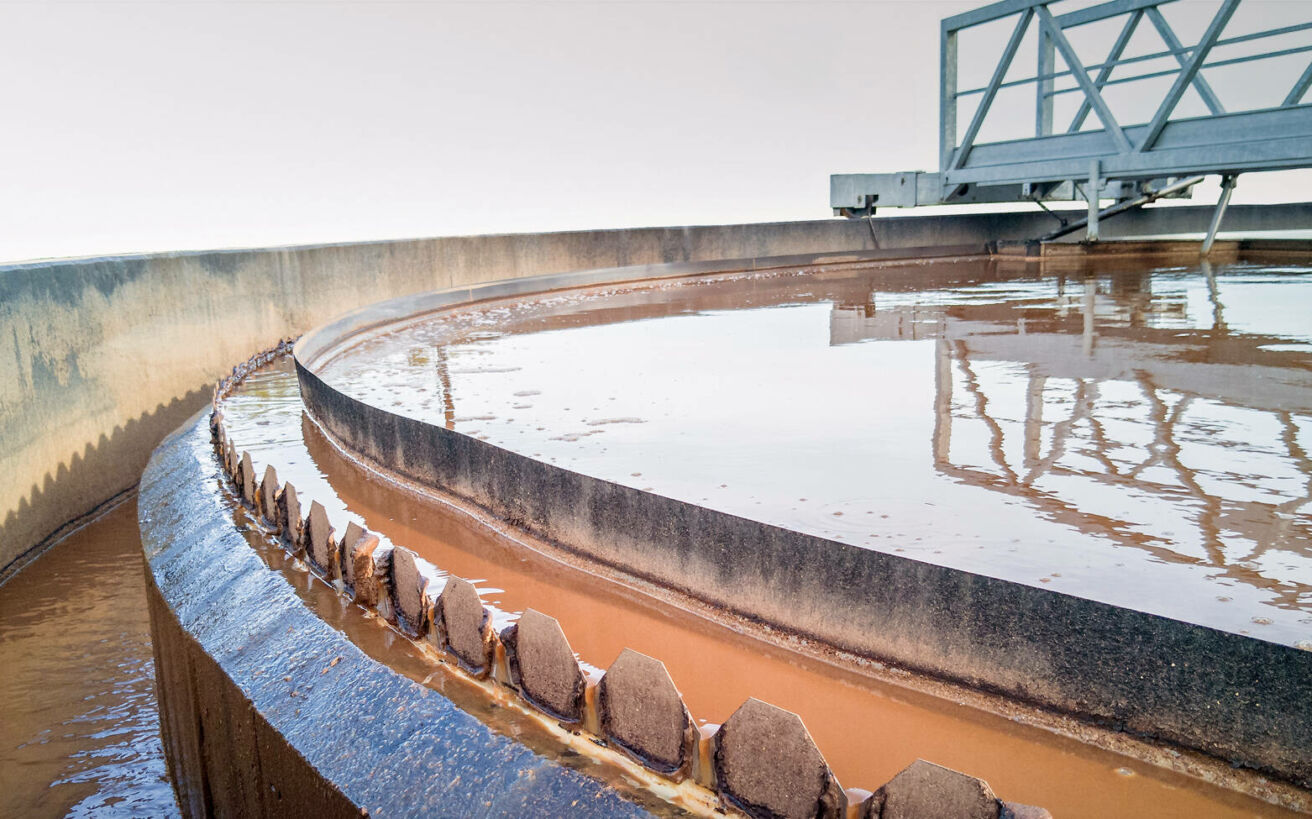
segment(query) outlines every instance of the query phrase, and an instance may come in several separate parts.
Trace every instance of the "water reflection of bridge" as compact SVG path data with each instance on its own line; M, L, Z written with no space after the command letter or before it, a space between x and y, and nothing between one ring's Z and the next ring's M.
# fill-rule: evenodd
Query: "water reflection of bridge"
M1226 326L1222 296L1209 270L1204 271L1211 315L1192 320L1180 295L1154 295L1150 274L1031 283L1032 295L1010 289L996 298L947 292L941 300L872 296L863 304L836 304L831 315L831 344L871 339L935 339L935 423L931 451L936 471L955 480L1012 496L1046 518L1153 554L1163 561L1207 566L1231 580L1271 590L1276 606L1307 609L1312 600L1312 353L1263 348L1290 342L1289 338L1232 333Z

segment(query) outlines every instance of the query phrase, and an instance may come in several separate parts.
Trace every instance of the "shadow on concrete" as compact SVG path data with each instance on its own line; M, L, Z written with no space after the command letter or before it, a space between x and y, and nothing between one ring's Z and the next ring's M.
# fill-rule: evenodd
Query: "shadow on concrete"
M51 547L135 489L141 473L156 444L211 400L212 387L207 383L188 390L185 394L114 427L110 434L101 434L94 444L89 442L52 473L47 472L40 486L34 483L15 508L8 510L0 527L0 544L29 543L36 544L9 558L0 571L1 585ZM0 559L4 559L3 550L0 546Z

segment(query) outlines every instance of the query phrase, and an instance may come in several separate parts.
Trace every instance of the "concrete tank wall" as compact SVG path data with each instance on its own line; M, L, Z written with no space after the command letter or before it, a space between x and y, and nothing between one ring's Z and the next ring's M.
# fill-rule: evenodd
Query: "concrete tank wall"
M295 335L343 311L387 298L459 285L593 268L873 249L875 240L866 222L835 219L809 222L462 237L305 247L153 255L16 264L0 267L0 579L73 520L136 483L153 446L203 404L215 379L236 362L286 335ZM874 221L879 247L888 248L1030 239L1052 228L1054 219L1041 213L909 217ZM1203 231L1210 207L1151 209L1106 223L1104 236ZM1229 229L1268 229L1312 224L1311 205L1232 207L1226 221Z

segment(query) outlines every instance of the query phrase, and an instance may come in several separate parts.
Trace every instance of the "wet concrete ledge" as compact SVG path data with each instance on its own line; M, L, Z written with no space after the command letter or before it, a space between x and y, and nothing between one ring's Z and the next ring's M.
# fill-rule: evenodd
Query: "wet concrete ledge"
M543 463L458 433L371 407L332 388L313 372L314 364L359 331L399 317L468 301L597 282L612 270L435 293L358 310L307 335L295 348L303 402L316 420L345 445L385 469L465 499L558 545L754 620L811 637L852 652L1078 716L1109 727L1172 742L1242 764L1308 788L1312 782L1312 653L1255 639L794 532L603 481Z
M139 507L163 734L171 774L185 815L358 817L362 815L501 815L642 816L648 813L597 780L549 760L492 729L438 693L371 659L344 635L309 610L283 575L267 568L239 530L231 503L225 500L205 418L198 414L162 442L151 458L141 479Z
M872 227L861 220L828 219L802 222L646 228L431 238L309 246L120 256L0 265L0 571L25 553L56 541L63 525L134 485L153 447L207 399L209 386L235 362L283 337L295 335L353 307L391 297L498 280L589 269L803 254L839 254L864 250L1023 241L1050 231L1053 217L1037 212L878 217ZM1149 208L1104 223L1105 238L1205 231L1211 205ZM1312 223L1312 204L1230 207L1225 226L1229 231L1305 228Z

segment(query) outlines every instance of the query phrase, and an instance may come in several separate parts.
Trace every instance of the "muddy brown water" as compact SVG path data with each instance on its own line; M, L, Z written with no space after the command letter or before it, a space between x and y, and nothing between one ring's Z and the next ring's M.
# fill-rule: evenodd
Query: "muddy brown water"
M167 774L161 741L135 499L129 499L64 540L0 587L0 816L179 816Z
M358 340L320 367L328 384L383 409L435 423L571 470L822 537L1293 645L1312 638L1312 266L1250 262L1165 268L1130 260L1113 270L1041 275L982 261L727 276L559 293L488 303L383 328Z
M476 518L398 491L396 486L364 470L333 447L303 414L291 365L285 359L251 376L241 390L224 404L229 435L252 454L258 472L269 462L306 497L322 501L339 531L352 517L391 541L411 547L442 570L474 581L502 624L530 605L558 618L583 663L604 669L626 646L661 658L699 721L720 722L750 695L798 712L844 785L874 788L919 756L984 777L1003 798L1047 806L1058 816L1132 815L1149 808L1160 817L1286 815L1284 811L1223 789L954 701L876 679L855 669L843 669L753 639L575 567L565 565L525 549Z

